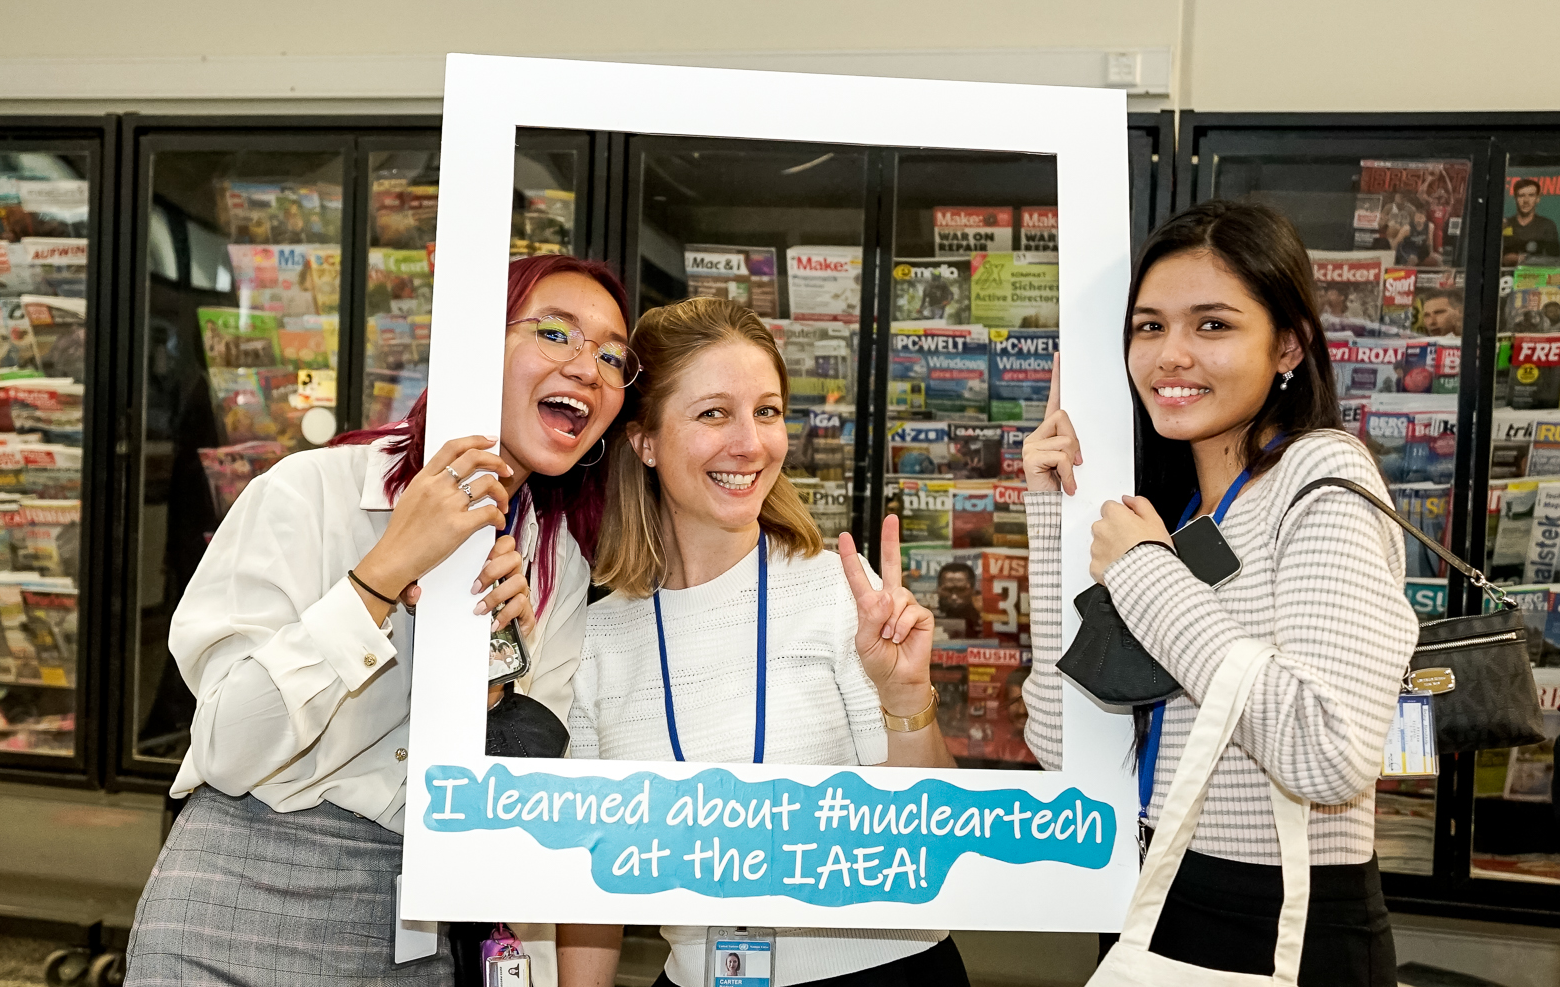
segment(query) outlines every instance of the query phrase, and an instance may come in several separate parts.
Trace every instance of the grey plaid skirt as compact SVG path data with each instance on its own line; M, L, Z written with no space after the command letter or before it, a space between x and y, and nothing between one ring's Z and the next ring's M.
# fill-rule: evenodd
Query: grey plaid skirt
M174 825L139 902L128 948L127 987L162 985L243 985L247 987L298 987L388 984L451 985L453 976L448 940L441 936L437 955L400 965L394 964L395 878L400 868L402 837L327 802L308 810L278 813L252 796L232 798L203 785L195 791Z

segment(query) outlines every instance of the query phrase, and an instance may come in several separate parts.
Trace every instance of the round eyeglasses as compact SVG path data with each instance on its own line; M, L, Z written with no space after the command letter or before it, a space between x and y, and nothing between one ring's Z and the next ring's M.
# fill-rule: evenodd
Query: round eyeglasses
M559 316L543 316L510 321L507 326L534 324L534 338L541 353L554 362L566 363L574 359L589 341L595 347L598 372L604 383L618 389L626 388L640 373L640 364L636 355L621 341L611 340L598 344L586 339L583 331L569 321Z

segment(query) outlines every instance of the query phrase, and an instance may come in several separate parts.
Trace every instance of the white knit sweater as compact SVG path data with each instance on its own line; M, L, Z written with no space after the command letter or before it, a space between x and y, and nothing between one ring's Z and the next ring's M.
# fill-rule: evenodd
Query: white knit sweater
M1279 523L1296 492L1308 482L1328 475L1351 479L1389 500L1373 459L1360 443L1341 432L1328 430L1305 435L1236 499L1219 527L1243 566L1238 576L1215 591L1197 579L1175 555L1160 546L1137 546L1106 570L1105 581L1116 607L1136 637L1186 689L1167 704L1148 820L1156 823L1202 696L1232 642L1245 636L1276 644L1279 653L1261 673L1230 745L1217 765L1191 849L1250 864L1280 863L1267 786L1269 774L1286 788L1313 801L1308 837L1313 865L1364 863L1373 854L1374 783L1400 683L1417 640L1418 622L1403 592L1404 546L1401 529L1359 495L1330 486L1311 492ZM1061 767L1061 678L1054 666L1060 655L1060 493L1027 493L1035 672L1023 688L1031 714L1025 736L1043 766ZM1160 515L1173 521L1183 505L1156 504Z
M856 608L838 556L828 551L808 560L770 551L765 763L842 765L879 764L887 759L887 740L875 691L855 652ZM758 554L756 548L726 573L695 587L660 592L675 713L683 755L690 762L747 763L752 761L755 724ZM574 700L569 719L572 757L624 760L671 760L653 602L616 593L589 607L582 660L574 679ZM943 938L945 932L793 929L777 929L776 987L836 976L888 963L925 950ZM706 929L668 925L661 931L673 948L665 972L680 987L702 984Z

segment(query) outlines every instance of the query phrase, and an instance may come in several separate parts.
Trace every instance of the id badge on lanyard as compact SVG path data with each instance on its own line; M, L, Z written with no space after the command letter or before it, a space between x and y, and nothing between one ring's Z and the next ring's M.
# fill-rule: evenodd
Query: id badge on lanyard
M1407 675L1383 746L1381 778L1435 777L1440 774L1432 696L1455 688L1455 679L1450 668L1433 668L1412 671Z
M707 987L771 987L774 981L775 933L773 928L738 927L734 928L711 928L707 930L705 974L703 984Z

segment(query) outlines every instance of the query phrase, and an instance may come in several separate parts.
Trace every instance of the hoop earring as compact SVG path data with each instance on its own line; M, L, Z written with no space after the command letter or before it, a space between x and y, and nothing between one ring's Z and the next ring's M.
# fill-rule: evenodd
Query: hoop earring
M1282 375L1282 379L1279 385L1279 390L1283 391L1287 390L1289 383L1294 377L1294 372L1292 371L1285 371Z
M601 440L601 451L595 459L588 463L578 463L579 467L586 468L595 465L601 461L604 456L606 448L605 439Z

